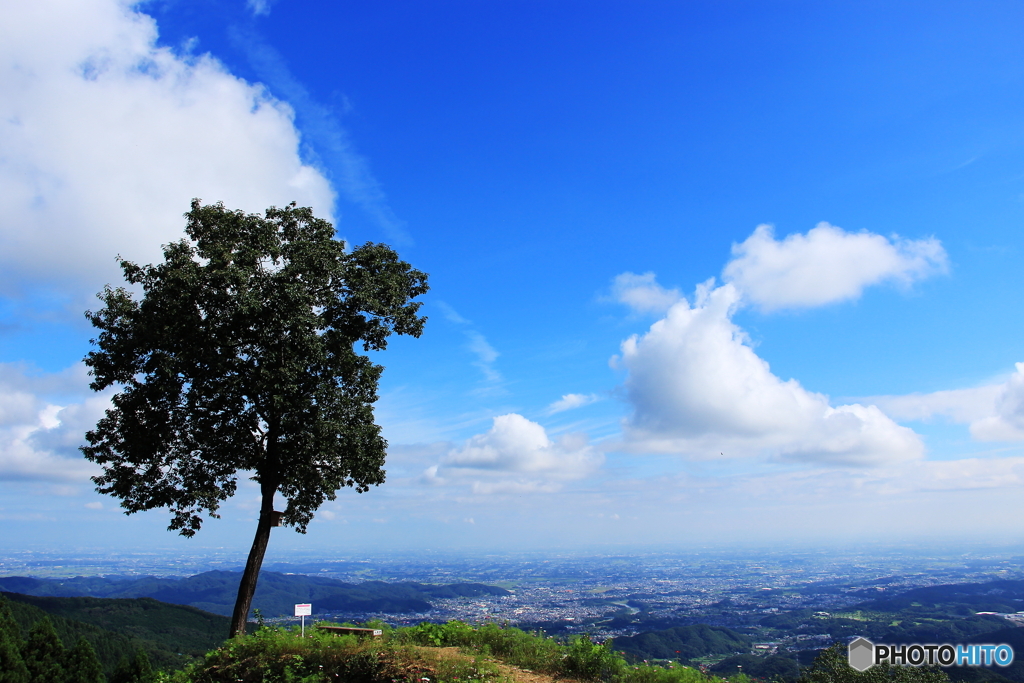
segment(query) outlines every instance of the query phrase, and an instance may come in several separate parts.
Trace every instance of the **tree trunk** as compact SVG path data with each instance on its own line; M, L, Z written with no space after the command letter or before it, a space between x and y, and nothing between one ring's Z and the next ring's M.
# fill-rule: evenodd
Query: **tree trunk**
M229 637L245 634L248 615L256 588L260 570L269 541L276 484L272 485L268 482L261 482L262 504L256 533L240 583L233 613Z

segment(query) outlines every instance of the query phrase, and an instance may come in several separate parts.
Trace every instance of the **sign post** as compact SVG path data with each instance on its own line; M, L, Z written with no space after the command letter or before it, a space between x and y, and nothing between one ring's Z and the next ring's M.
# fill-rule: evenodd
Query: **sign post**
M307 603L305 604L295 604L294 616L299 616L302 618L301 635L304 639L304 617L311 614L311 604Z

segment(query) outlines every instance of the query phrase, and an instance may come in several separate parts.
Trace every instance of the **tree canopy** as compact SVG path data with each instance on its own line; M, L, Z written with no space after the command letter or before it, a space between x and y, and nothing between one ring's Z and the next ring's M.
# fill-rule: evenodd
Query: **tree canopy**
M86 436L85 457L104 468L94 480L98 491L118 497L127 514L166 506L172 514L169 528L189 537L201 528L204 513L215 518L221 503L236 492L238 472L246 473L261 486L261 517L240 590L232 631L242 633L271 526L275 493L287 501L280 522L304 533L319 506L346 486L361 492L384 481L385 441L372 411L382 368L362 352L385 350L390 334L420 335L425 322L412 299L428 291L427 276L404 262L387 245L368 243L348 251L329 222L316 218L308 207L269 208L263 216L193 201L183 239L163 246L164 263L141 266L118 257L126 281L138 291L107 286L99 296L104 308L85 313L100 333L85 361L93 377L91 388L98 391L117 385L110 410Z

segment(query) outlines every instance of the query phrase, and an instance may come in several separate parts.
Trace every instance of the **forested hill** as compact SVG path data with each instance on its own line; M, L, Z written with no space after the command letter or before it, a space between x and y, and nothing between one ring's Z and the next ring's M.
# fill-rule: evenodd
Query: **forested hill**
M1024 609L1024 581L1014 580L997 580L981 583L949 584L929 586L913 589L890 596L886 595L861 604L857 608L884 611L895 611L915 608L921 611L940 609L948 610L953 605L960 607L965 614L976 612L990 612L1013 613Z
M745 653L750 651L751 643L749 638L728 628L703 625L688 625L656 631L645 632L631 637L618 637L614 639L614 649L624 652L636 659L663 659L687 661L691 659L714 654L724 654Z
M59 638L66 648L71 648L83 637L90 642L105 672L109 675L122 658L132 658L137 649L144 650L156 668L178 668L190 657L196 657L219 645L226 639L230 622L228 618L203 612L187 606L164 604L148 598L132 599L107 599L83 597L38 597L7 592L0 594L0 601L5 601L24 638L31 627L45 617L49 617Z
M295 603L312 603L314 614L332 612L369 613L378 612L401 613L421 613L431 609L430 600L483 595L505 595L509 592L498 587L475 583L433 585L410 582L390 583L375 581L352 584L324 577L262 572L253 603L267 617L292 615ZM25 577L0 577L0 590L36 596L59 597L132 598L148 597L167 603L192 606L215 614L230 615L236 599L240 572L212 571L181 579L147 577L135 578L113 577L78 577L67 579L40 579Z

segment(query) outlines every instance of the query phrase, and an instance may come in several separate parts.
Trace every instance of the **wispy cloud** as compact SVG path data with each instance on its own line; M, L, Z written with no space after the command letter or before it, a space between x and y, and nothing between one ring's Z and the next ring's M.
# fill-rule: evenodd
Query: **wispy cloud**
M393 243L400 245L409 245L414 241L402 221L395 214L389 205L384 190L371 171L368 160L357 152L349 135L329 108L316 101L307 88L291 72L281 54L262 39L253 28L233 27L230 33L233 42L242 49L259 76L275 94L286 100L295 110L304 136L311 142L316 154L326 167L325 171L342 194L371 218Z
M575 394L571 393L562 396L559 400L552 403L545 410L546 414L550 415L578 408L595 402L601 399L597 394Z
M500 354L489 342L483 334L473 328L473 323L461 315L451 306L444 302L435 302L442 311L445 319L461 327L468 341L467 348L477 359L472 363L481 370L488 382L495 384L503 379L501 373L493 366Z
M492 366L500 354L491 345L483 335L474 330L469 330L465 333L469 339L468 349L477 356L477 360L475 364L484 374L489 381L496 382L502 379L500 373Z
M628 306L636 313L649 313L662 314L666 311L675 303L683 298L682 293L677 289L666 289L656 282L656 275L652 272L637 274L630 272L625 272L615 277L612 282L611 293L612 299Z
M272 3L272 0L247 0L246 6L254 16L268 16L270 13L270 7Z

